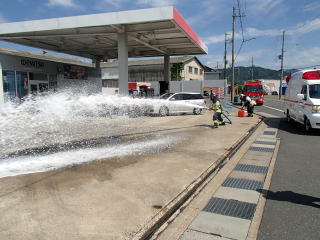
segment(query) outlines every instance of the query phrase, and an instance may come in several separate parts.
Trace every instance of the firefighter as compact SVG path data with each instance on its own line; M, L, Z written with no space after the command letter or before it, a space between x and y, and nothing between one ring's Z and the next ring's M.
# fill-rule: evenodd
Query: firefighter
M254 107L256 104L257 103L248 96L246 96L243 94L240 95L241 105L243 102L242 110L245 107L247 107L248 117L253 117L254 109Z
M211 98L212 102L212 105L211 110L215 111L214 112L213 117L213 126L214 128L218 128L219 125L225 125L225 123L221 115L222 115L222 111L223 111L220 100L218 98L215 94L216 93L213 93Z

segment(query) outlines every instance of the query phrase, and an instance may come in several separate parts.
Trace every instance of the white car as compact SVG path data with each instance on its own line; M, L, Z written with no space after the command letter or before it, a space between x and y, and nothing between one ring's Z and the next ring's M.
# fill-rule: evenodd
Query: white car
M289 80L285 96L285 113L287 117L287 121L289 122L293 120L305 125L304 126L306 131L310 131L312 129L320 129L320 69L311 69L299 71L294 73Z
M203 111L207 109L206 103L202 95L198 93L180 92L178 93L168 93L161 96L159 102L153 106L152 114L158 114L161 116L165 116L170 114L185 113L192 113L196 115L200 115Z

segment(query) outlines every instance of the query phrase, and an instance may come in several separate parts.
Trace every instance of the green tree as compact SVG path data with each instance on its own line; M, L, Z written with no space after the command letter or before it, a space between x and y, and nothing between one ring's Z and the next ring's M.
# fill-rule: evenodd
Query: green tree
M253 70L254 74L254 79L280 79L280 71L271 69L269 69L257 66L254 66ZM252 78L251 71L251 67L245 67L239 66L241 67L236 67L235 72L235 84L242 84L246 81L251 79ZM228 82L230 83L232 78L232 69L228 68L230 69L227 69ZM238 75L238 68L240 69Z
M181 80L181 75L183 68L183 63L173 63L171 69L171 79L173 80L177 80L177 81Z

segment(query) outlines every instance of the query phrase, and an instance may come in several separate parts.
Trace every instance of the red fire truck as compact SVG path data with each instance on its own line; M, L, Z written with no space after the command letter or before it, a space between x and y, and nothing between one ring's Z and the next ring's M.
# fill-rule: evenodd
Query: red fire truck
M151 85L150 83L144 82L129 82L128 85L129 95L131 95L135 97L153 97L154 95L154 89L150 87Z
M252 100L256 101L257 104L262 105L263 105L264 101L264 94L263 85L262 81L256 80L254 81L246 81L243 88L243 93L245 96L249 96Z

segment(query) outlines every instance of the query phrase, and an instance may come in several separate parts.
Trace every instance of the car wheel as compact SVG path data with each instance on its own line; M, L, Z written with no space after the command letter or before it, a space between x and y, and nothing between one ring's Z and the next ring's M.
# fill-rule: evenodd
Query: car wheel
M292 118L290 116L289 110L287 110L286 119L288 123L291 123L292 122Z
M159 114L162 118L164 116L168 116L169 114L169 109L166 107L162 106L159 111Z
M304 128L307 133L310 133L312 129L309 119L306 117L305 116L304 124Z
M200 108L196 108L193 110L193 114L196 115L200 115L202 111Z

